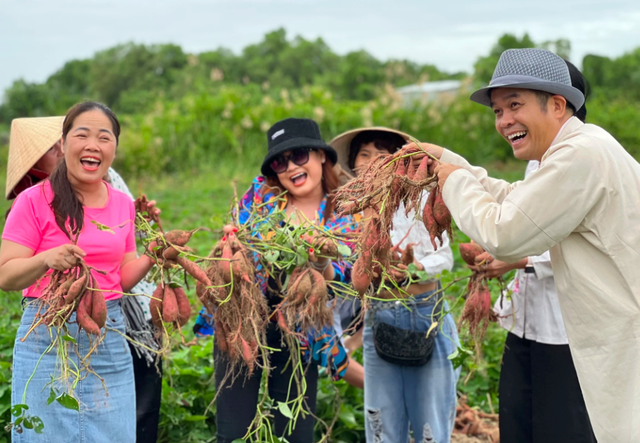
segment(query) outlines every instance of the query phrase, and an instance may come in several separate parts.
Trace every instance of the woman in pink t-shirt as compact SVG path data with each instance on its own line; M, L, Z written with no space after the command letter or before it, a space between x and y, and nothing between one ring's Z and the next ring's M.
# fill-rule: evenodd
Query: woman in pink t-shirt
M155 263L147 256L136 257L134 228L135 212L132 200L102 180L115 157L120 131L119 122L111 110L100 103L85 102L73 106L65 117L62 136L64 159L50 178L23 192L18 196L7 218L0 247L0 289L5 290L21 290L27 302L14 346L12 390L12 405L27 403L28 415L41 417L44 425L43 435L27 429L20 433L15 427L12 434L12 442L50 441L64 436L64 441L135 442L135 396L132 361L124 336L125 331L120 298L144 277ZM42 302L38 300L48 282L48 275L55 270L64 271L76 265L79 257L95 269L105 271L106 275L93 273L107 301L107 324L102 332L104 339L91 356L91 368L97 375L89 373L76 384L74 394L79 403L79 410L68 409L58 402L47 404L51 392L65 392L66 386L49 383L59 377L55 351L44 353L54 339L43 325L26 335ZM68 334L76 341L67 356L81 368L80 361L87 353L91 345L88 335L77 327L74 314L68 322ZM69 235L71 231L80 233L77 244L73 245Z

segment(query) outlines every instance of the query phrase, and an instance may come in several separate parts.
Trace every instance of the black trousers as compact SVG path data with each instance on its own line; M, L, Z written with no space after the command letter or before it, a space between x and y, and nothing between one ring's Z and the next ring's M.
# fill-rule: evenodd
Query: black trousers
M248 379L244 365L241 373L233 382L227 378L218 395L216 406L217 443L230 443L245 436L255 416L258 401L262 370L257 367ZM289 359L289 350L280 344L281 334L275 323L269 323L267 331L267 346L281 350L270 355L271 370L269 382L269 394L275 404L296 398L299 394L296 383L290 383L293 371ZM299 416L292 434L285 434L289 420L278 411L274 410L275 433L279 437L283 436L291 443L312 443L315 421L313 417L307 414L304 418ZM306 370L306 404L311 412L315 414L316 406L318 371L317 365L311 363ZM226 373L228 362L228 357L215 346L214 351L215 376L216 386L220 386ZM289 395L290 384L292 393Z
M509 332L505 346L499 388L499 413L500 443L592 443L596 441L591 425L568 345L548 345L520 338Z
M155 443L157 440L159 419L162 390L162 374L157 371L155 365L148 366L146 361L143 357L139 357L131 344L129 344L133 360L134 373L136 396L136 443ZM158 364L161 372L161 364Z

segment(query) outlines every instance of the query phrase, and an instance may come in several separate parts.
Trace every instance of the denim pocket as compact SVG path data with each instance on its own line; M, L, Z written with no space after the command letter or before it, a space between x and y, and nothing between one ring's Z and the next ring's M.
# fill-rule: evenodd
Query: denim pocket
M23 312L20 323L20 326L28 326L32 325L34 319L39 310L42 315L45 310L42 301L36 298L29 298L27 299L23 299ZM40 310L41 306L43 308Z

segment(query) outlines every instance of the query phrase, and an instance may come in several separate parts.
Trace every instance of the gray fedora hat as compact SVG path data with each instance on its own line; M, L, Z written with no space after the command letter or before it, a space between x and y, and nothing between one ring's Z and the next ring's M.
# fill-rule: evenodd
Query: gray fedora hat
M581 91L572 86L569 70L564 60L557 55L547 50L532 48L512 49L504 51L501 55L489 85L471 94L471 100L480 104L491 107L491 90L498 88L513 88L537 90L563 96L576 110L580 109L584 103L585 99Z

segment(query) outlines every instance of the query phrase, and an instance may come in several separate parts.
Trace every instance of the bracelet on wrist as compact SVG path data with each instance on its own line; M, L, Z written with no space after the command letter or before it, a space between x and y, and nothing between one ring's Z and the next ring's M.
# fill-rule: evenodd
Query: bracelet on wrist
M312 268L317 271L321 273L323 273L328 267L331 262L330 260L327 260L324 265L318 265L317 262L309 262Z

